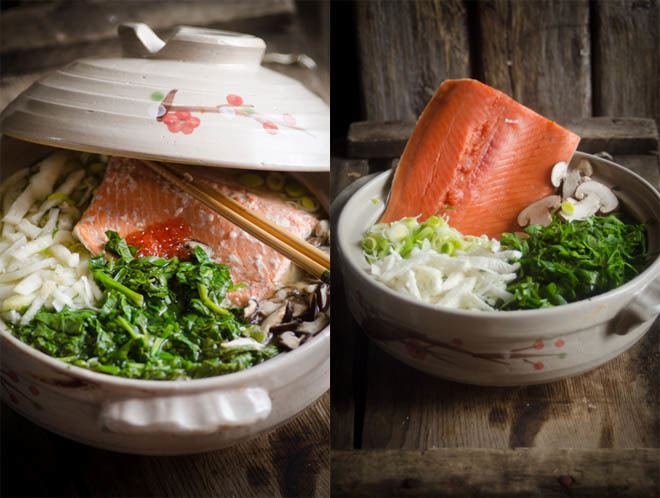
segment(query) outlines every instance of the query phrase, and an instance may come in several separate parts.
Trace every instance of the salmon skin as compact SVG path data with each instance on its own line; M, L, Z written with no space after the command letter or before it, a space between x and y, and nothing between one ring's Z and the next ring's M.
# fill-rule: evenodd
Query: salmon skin
M531 203L554 192L550 177L554 163L570 160L580 140L579 136L525 107L501 92L475 80L445 80L425 108L406 146L395 173L389 200L380 222L390 222L420 215L422 221L432 215L444 215L449 224L466 235L498 237L504 232L521 230L516 220L519 213Z
M160 177L147 167L132 159L113 157L109 162L105 177L90 205L73 231L92 254L102 253L107 240L105 232L111 229L123 237L155 225L173 220L181 220L189 226L190 239L205 244L213 250L213 259L229 265L234 283L245 283L247 287L229 295L234 304L244 305L250 297L258 299L269 296L276 289L292 266L289 260ZM308 238L319 221L314 215L295 207L274 193L246 188L235 180L235 175L205 168L185 167L186 171L193 172L195 181L211 186L299 237Z

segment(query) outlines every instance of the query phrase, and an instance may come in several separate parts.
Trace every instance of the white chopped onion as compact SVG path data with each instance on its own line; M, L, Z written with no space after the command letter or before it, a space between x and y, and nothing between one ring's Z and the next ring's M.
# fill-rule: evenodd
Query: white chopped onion
M68 156L67 152L59 151L48 156L39 163L39 171L31 177L30 181L27 187L18 197L13 203L2 221L16 225L23 219L30 208L34 203L42 200L52 193L55 184L63 169Z
M14 289L14 293L21 295L27 295L32 294L41 288L43 282L41 277L39 273L32 273L23 279Z
M511 300L512 296L506 289L507 283L515 278L520 265L510 261L521 255L515 251L498 251L498 245L492 245L467 254L458 252L452 256L434 251L426 240L421 248L414 248L407 258L402 258L398 252L394 252L371 264L370 271L374 277L392 289L428 304L464 309L492 310L498 300Z
M55 244L50 247L50 251L53 256L61 263L71 268L75 268L79 265L80 261L80 255L77 253L73 253L68 249L64 246L60 244Z
M38 222L44 214L54 207L58 206L62 201L70 195L81 182L85 175L85 170L79 169L70 174L64 182L58 188L56 192L48 196L36 214L31 217L31 221Z

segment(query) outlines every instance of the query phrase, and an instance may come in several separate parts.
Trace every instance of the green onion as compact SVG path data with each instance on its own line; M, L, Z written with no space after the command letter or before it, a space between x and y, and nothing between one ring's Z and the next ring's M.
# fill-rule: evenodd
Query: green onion
M285 187L285 191L288 196L292 198L299 198L308 193L304 186L296 182L290 182L292 183L287 183Z
M285 177L282 173L272 172L267 175L266 180L266 186L271 190L279 192L283 190L285 182Z
M262 176L258 174L244 174L239 177L240 183L251 188L257 188L262 186L265 182Z

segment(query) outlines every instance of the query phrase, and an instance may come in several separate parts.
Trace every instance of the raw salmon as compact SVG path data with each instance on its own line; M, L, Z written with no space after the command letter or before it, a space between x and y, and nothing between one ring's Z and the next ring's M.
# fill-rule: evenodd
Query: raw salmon
M177 188L137 161L124 158L111 158L105 177L89 207L73 231L83 244L94 254L101 253L107 240L105 232L112 229L125 237L135 232L175 220L185 222L191 239L207 245L214 250L214 259L229 265L234 282L244 282L248 287L229 296L237 304L243 304L251 297L259 299L267 296L275 290L291 267L290 261ZM301 238L308 238L319 220L315 216L291 205L276 194L249 189L239 184L235 179L235 175L205 168L185 168L193 173L196 181L208 184Z
M516 220L519 211L535 201L554 192L549 176L555 162L570 160L578 144L580 137L518 103L503 93L475 80L445 80L424 110L406 146L394 176L390 197L380 222L392 222L405 217L421 215L422 220L434 214L445 215L452 226L465 234L499 238L502 232L521 230Z

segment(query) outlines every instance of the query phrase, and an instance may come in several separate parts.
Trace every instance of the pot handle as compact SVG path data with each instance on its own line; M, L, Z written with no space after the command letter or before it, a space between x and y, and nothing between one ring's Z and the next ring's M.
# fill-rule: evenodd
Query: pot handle
M149 26L143 23L135 22L128 22L119 25L117 29L122 47L122 52L125 57L148 57L158 52L164 47L165 43Z
M122 46L124 57L142 57L211 64L225 64L249 66L256 68L260 67L266 48L266 44L262 39L248 34L219 30L186 26L178 26L173 35L165 41L158 37L150 27L143 23L124 23L118 26L118 33Z
M624 309L619 312L615 319L613 329L617 334L624 335L630 332L639 325L656 317L660 312L660 279L654 279L646 287L636 294Z
M244 427L264 419L270 414L272 406L268 392L260 388L246 388L229 391L207 392L185 395L161 396L112 400L105 402L101 408L99 420L102 428L114 433L127 434L137 434L166 432L177 434L211 434L224 427Z

